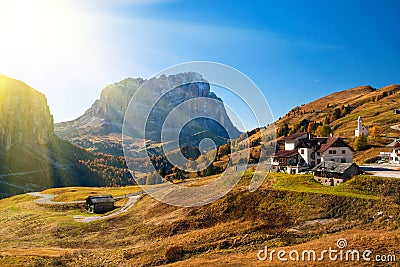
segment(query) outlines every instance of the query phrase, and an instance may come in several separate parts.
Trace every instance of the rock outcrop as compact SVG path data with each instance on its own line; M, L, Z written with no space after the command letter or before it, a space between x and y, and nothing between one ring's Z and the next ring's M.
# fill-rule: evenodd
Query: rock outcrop
M53 118L50 113L46 98L43 94L33 89L24 83L20 81L9 78L1 74L0 79L0 149L8 151L15 145L29 145L33 144L40 145L47 145L52 141L54 134L54 129Z

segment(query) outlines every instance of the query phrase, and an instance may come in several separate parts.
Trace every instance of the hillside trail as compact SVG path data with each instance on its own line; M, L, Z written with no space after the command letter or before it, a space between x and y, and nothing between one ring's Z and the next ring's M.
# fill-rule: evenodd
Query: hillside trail
M50 194L43 194L39 192L31 192L26 194L28 195L40 198L38 199L33 200L35 203L45 205L63 205L76 204L85 203L85 201L73 201L63 202L53 201L53 199L58 195Z
M54 167L49 167L47 168L36 170L20 172L13 172L4 174L0 174L0 178L7 177L19 176L31 174L35 174L47 171L54 169ZM55 167L60 168L67 168L73 165L75 164L62 164L64 165L59 164Z

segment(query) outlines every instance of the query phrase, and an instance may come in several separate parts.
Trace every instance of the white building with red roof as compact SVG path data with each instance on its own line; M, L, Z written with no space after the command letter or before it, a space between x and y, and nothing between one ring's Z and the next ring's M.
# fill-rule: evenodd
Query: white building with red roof
M342 163L353 163L353 150L341 137L318 137L314 135L305 133L296 133L285 138L285 150L278 150L272 158L272 163L275 169L279 171L284 171L290 173L298 173L312 168L322 162L327 161Z

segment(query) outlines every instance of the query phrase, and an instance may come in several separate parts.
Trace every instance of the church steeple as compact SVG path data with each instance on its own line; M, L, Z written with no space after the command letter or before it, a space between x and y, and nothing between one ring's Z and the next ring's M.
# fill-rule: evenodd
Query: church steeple
M357 129L355 131L355 136L358 137L363 136L361 135L368 136L368 130L363 124L361 116L359 116L357 122Z

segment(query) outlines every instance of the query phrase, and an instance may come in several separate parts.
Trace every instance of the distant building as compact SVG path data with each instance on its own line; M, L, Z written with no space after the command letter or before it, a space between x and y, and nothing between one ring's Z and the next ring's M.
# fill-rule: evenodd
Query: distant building
M340 163L353 163L353 150L344 140L339 137L316 137L315 135L304 133L296 133L285 138L285 150L278 150L271 159L274 171L283 171L289 173L294 174L313 168L318 164L325 161L332 161Z
M390 152L380 152L379 155L379 159L380 157L379 163L384 163L399 164L400 162L400 139L393 139L395 140L386 146L387 147L392 149L392 151Z
M389 163L396 164L400 164L400 142L396 142L393 146L393 149L389 156Z
M378 163L386 163L390 161L391 152L380 152L379 155L380 160L378 160Z
M400 139L394 139L394 141L393 141L389 144L385 147L388 147L393 148L394 147L398 147L400 144Z
M110 195L105 195L101 196L90 196L86 198L86 210L91 213L104 213L110 211L114 209L114 202L115 202L114 198Z
M362 171L357 164L353 163L341 163L329 161L325 162L322 162L316 166L313 170L314 179L324 185L333 186L341 184L352 178L353 176L358 175L362 173Z
M368 136L368 129L363 125L361 117L359 115L357 123L357 129L355 131L355 137Z

